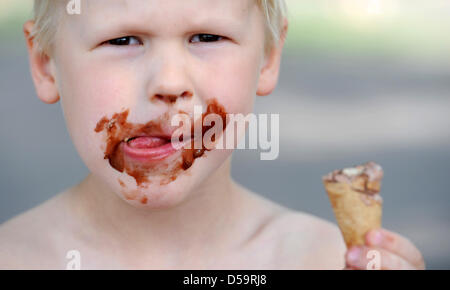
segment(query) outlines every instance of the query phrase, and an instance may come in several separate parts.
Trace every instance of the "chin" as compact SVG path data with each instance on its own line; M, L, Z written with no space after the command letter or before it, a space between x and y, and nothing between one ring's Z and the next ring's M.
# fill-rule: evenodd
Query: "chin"
M130 188L120 188L118 194L125 202L136 208L144 209L161 210L173 208L183 203L189 195L191 186L187 184L182 183L181 180L177 180L165 185L160 185L159 182L154 184L155 185L150 184L144 187L142 186Z

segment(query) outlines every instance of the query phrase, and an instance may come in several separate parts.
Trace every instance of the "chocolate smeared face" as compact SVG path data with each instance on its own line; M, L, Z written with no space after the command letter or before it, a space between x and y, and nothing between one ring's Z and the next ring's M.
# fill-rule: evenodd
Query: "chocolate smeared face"
M101 1L90 1L82 13L60 27L62 35L70 35L54 49L57 59L54 63L55 87L58 91L68 131L81 158L93 177L92 188L94 192L112 192L122 199L125 193L135 201L147 198L146 208L168 209L200 193L204 186L229 179L229 163L232 150L181 149L153 162L137 162L138 159L149 159L161 155L156 148L168 145L167 136L146 136L146 134L159 132L158 125L164 134L172 132L166 127L172 115L159 116L165 112L176 115L181 109L191 113L189 105L199 102L204 103L206 111L207 100L217 96L217 101L209 102L209 111L221 114L224 106L227 112L246 115L253 111L255 96L268 95L276 87L279 67L279 61L268 62L265 47L265 16L257 4L246 1L214 1L214 5L209 5L211 1L202 0L190 2L189 9L175 1L158 1L158 5L148 5L147 1L138 1L127 8L127 14L120 13L124 8L119 4L103 5ZM194 14L201 19L220 13L239 30L245 31L251 41L229 34L214 41L198 39L192 28L186 20ZM127 39L140 41L117 41L122 35L113 32L118 23L126 22L131 19L152 19L152 27L145 21L133 21L133 30L137 30L150 37L131 37ZM75 37L92 28L106 32L96 37ZM118 20L113 23L102 21L97 15L109 15ZM271 57L280 59L282 49L277 49ZM218 26L213 18L204 28ZM162 152L168 153L168 148L163 148ZM201 155L206 157L195 162Z
M154 120L148 122L144 124L139 124L131 123L127 121L129 110L125 110L119 113L115 113L111 118L105 117L98 121L94 130L97 133L105 132L105 141L104 159L108 160L111 167L134 178L138 186L143 186L152 183L152 176L158 176L160 181L160 185L165 185L175 180L184 171L188 170L193 164L196 159L203 156L205 151L209 151L202 142L202 148L194 148L194 140L198 138L203 138L206 132L214 126L214 123L207 126L203 126L203 121L208 115L215 114L219 115L223 122L223 131L226 127L226 112L223 106L218 103L216 99L208 100L206 110L196 124L192 121L191 136L186 143L190 142L190 146L187 150L184 145L179 151L171 142L171 136L174 130L170 127L171 121L171 116L167 113ZM198 126L198 122L201 122L201 136L195 136L194 131L194 126Z

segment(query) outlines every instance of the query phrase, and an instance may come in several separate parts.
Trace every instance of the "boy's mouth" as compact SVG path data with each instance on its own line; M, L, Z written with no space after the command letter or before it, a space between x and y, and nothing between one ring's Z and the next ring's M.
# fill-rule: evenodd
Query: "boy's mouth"
M183 146L174 145L171 141L171 136L147 136L143 135L141 136L135 136L130 138L126 138L123 143L123 151L126 156L130 159L139 163L147 164L164 159L175 152Z
M196 148L196 141L203 138L205 133L212 125L203 126L203 121L209 114L217 114L222 118L225 131L226 123L226 110L215 98L207 101L206 113L202 113L199 124L201 128L200 132L195 132L193 121L187 133L183 130L186 135L181 135L178 142L172 139L172 135L180 128L175 128L173 132L169 132L174 129L167 125L171 123L171 115L167 113L144 124L138 123L131 123L127 121L129 109L114 114L109 119L106 115L98 121L94 129L95 133L105 132L104 159L108 159L111 166L119 172L125 172L134 178L138 186L145 183L150 183L149 176L161 175L161 186L174 181L181 172L189 169L197 158L202 157L205 151L209 151L202 142L200 148ZM167 162L163 162L177 152L181 152L177 158L172 158Z

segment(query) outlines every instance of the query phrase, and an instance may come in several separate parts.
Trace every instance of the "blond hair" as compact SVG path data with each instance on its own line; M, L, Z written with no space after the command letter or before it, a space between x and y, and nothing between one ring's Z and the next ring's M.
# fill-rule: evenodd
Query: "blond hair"
M286 5L285 0L256 0L260 8L264 12L265 18L265 42L264 49L266 54L279 42L280 38L285 37L282 33L283 33L283 22L286 17L287 19L287 9Z
M59 26L58 24L61 17L61 11L66 9L60 4L67 1L55 0L34 0L33 14L34 26L30 36L33 37L40 51L47 54L51 54L53 49L54 36L56 35ZM287 10L285 0L256 0L259 7L265 15L265 52L268 53L278 42L282 36L283 19L287 17Z

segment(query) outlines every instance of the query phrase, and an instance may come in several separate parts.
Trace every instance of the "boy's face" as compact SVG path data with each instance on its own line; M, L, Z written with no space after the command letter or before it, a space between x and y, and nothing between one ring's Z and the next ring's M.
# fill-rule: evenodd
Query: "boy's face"
M264 17L254 0L97 0L93 1L81 1L81 15L64 15L55 42L55 49L49 65L62 106L70 134L80 155L91 172L125 200L132 204L156 208L170 207L182 201L229 157L231 150L217 150L207 151L188 168L181 169L184 151L178 150L167 157L142 166L136 160L115 156L122 164L117 167L117 160L112 162L113 155L124 154L123 149L113 153L124 142L110 139L148 135L155 130L141 131L145 124L158 124L159 133L173 132L170 116L183 112L193 116L194 105L201 105L204 109L213 100L228 113L241 113L245 115L251 112L255 94L264 95L272 91L277 81L280 50L271 58L264 57ZM36 85L39 93L39 82L34 79Z

